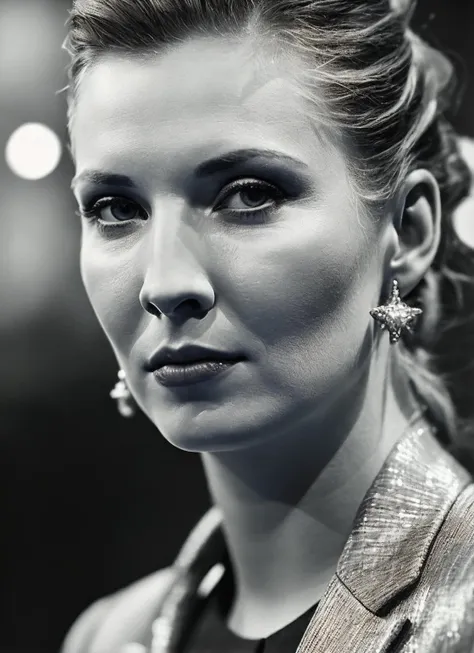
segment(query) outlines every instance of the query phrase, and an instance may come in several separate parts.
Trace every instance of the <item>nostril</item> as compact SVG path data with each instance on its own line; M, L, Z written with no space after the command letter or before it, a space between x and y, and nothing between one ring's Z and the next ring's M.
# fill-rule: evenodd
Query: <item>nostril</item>
M194 317L198 319L202 319L208 312L208 309L203 308L201 304L198 300L190 298L184 301L176 308L175 313L177 316L184 317Z
M149 302L145 305L145 310L152 315L156 317L160 317L161 313L162 314L160 310L153 304Z
M194 317L198 319L202 319L208 313L208 309L202 307L201 303L195 299L187 299L179 304L179 305L172 310L167 311L163 306L161 310L158 306L151 302L147 302L145 306L145 310L152 315L159 317L166 314L170 318L187 318Z

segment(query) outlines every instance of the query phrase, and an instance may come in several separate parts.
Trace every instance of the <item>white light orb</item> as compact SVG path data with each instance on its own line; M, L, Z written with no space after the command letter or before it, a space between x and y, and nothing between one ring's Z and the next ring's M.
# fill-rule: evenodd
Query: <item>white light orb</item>
M464 244L474 249L474 184L472 185L470 196L460 204L460 205L455 211L453 217L454 227L457 235ZM474 176L474 139L467 137L461 137L460 144L461 153Z
M453 216L454 228L459 239L466 245L474 250L474 195L473 195L461 203L460 207L456 209Z
M62 150L60 139L53 130L41 123L26 123L17 128L11 135L6 145L5 152L5 159L11 170L19 177L30 180L36 180L44 178L55 170L61 158Z

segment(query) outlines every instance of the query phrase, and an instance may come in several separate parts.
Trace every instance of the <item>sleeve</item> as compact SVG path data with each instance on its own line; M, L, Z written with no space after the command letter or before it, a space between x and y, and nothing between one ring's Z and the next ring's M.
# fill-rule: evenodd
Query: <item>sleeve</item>
M94 603L80 615L71 628L64 641L60 653L93 653L93 651L110 651L114 653L120 653L125 646L132 644L144 644L149 636L152 624L158 613L163 596L175 576L175 572L170 567L160 570L120 591Z
M89 653L91 645L96 633L108 614L114 601L110 598L104 598L95 602L84 611L76 620L67 634L62 646L60 653Z

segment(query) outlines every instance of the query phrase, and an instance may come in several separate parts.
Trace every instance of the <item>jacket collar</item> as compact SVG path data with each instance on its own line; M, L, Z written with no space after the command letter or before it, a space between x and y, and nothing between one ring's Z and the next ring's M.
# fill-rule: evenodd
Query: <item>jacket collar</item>
M471 479L467 471L439 444L432 428L422 416L417 419L394 447L365 497L356 516L352 532L339 560L336 575L356 599L372 613L380 614L386 610L394 599L418 580L432 543L440 527L456 498Z
M391 602L418 580L432 544L442 523L458 495L471 481L469 474L437 441L433 429L424 418L418 417L394 447L365 497L356 516L352 532L339 559L338 567L325 595L318 606L298 648L298 653L342 653L363 650L369 653L386 653L410 622L392 611L387 618ZM153 650L170 652L189 629L196 613L195 605L202 580L215 565L226 560L226 547L222 532L220 511L213 507L197 525L175 561L176 578L164 598L157 618L153 625Z
M411 424L392 450L358 509L353 527L339 560L334 580L340 582L359 603L371 613L383 615L394 600L418 580L432 544L442 523L458 495L472 480L471 476L437 440L434 429L422 414L418 413L412 420ZM213 506L198 523L188 538L174 564L180 575L191 571L196 579L203 575L195 572L206 560L209 566L227 561L225 543L221 527L222 517L219 509Z

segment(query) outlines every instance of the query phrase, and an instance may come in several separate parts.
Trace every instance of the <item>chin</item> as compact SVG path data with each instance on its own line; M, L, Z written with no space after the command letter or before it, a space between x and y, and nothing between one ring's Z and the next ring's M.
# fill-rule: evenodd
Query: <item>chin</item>
M150 419L165 439L175 447L188 452L209 453L235 450L245 448L265 442L275 435L276 423L281 420L281 416L272 416L264 412L260 404L260 411L251 411L248 406L239 409L235 406L219 404L208 407L189 409L190 407L182 406L166 413L161 409L156 409L149 414Z

